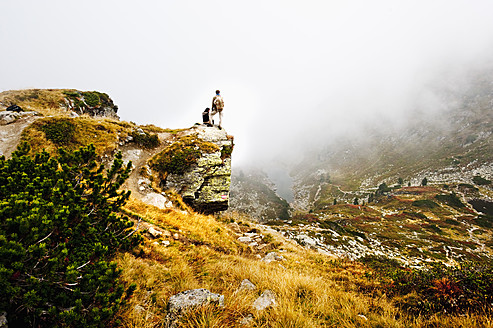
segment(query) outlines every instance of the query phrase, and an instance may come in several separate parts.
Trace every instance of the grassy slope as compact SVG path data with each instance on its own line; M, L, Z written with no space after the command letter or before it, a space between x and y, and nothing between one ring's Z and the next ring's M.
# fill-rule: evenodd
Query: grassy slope
M238 321L249 314L253 314L252 327L428 327L432 326L449 327L461 326L466 327L487 326L492 320L485 316L473 317L436 316L429 318L408 318L396 308L389 299L378 291L378 283L366 278L367 269L355 262L336 260L293 244L279 235L263 238L269 243L261 252L240 243L227 224L233 221L238 223L243 231L251 230L254 224L240 216L226 216L219 219L194 213L184 205L174 210L161 210L131 198L124 211L135 217L142 217L147 228L151 225L170 232L170 236L161 237L171 243L166 248L160 240L146 239L145 244L131 253L120 253L115 260L120 264L124 281L137 284L136 292L119 314L122 327L161 327L166 313L166 302L171 295L192 288L208 288L213 292L225 294L226 303L223 309L205 307L189 313L181 321L182 327L233 327L238 325ZM106 154L116 148L118 139L127 135L134 126L130 123L81 117L73 120L77 127L75 137L68 146L72 147L98 140L98 154ZM58 90L51 91L39 90L34 93L28 90L19 93L26 98L19 105L39 111L44 115L61 114L57 106L60 101ZM254 311L249 304L265 289L272 289L278 295L278 306L259 313ZM49 142L35 124L25 131L24 137L37 149L42 147L54 152L58 146ZM268 264L259 260L257 255L262 256L273 249L284 256L285 260ZM259 287L256 291L241 292L237 290L240 282L247 277ZM58 121L59 117L40 119L38 125L48 120ZM11 92L1 94L11 97Z
M480 326L490 319L486 317L449 317L435 316L427 319L407 317L392 305L392 301L379 293L376 284L365 277L366 268L357 263L334 259L296 246L277 235L273 237L267 251L263 251L258 255L274 250L282 254L285 260L268 264L259 260L255 250L236 241L236 236L225 223L234 220L247 232L253 224L241 216L216 218L181 211L163 210L132 200L125 208L142 216L145 220L152 221L159 229L171 231L171 235L154 240L148 239L143 246L132 254L121 254L117 260L123 269L123 278L130 283L136 283L138 287L133 297L120 314L123 327L161 327L165 316L167 299L174 294L191 288L207 288L213 292L225 295L225 307L221 309L210 307L200 308L184 316L180 322L182 327L235 327L243 317L253 314L252 327L423 327L439 323L440 327L465 326ZM278 306L261 312L255 312L250 305L266 288L274 291L278 298ZM259 287L254 291L238 291L242 279L249 279ZM162 245L162 239L171 241L169 246Z

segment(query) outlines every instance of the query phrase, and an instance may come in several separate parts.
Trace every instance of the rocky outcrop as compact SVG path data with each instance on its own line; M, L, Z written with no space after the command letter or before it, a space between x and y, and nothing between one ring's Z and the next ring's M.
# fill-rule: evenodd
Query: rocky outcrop
M99 116L108 117L116 119L120 119L117 114L118 108L107 94L95 91L86 91L86 92L75 90L65 90L63 93L65 96L64 104L67 109L73 111L79 115L84 114L88 114L91 116Z
M81 91L73 89L27 89L23 90L12 90L0 92L0 109L14 108L19 107L25 111L35 111L45 115L52 115L53 111L60 110L67 113L73 117L84 114L92 116L107 117L115 119L119 119L117 114L118 108L110 97L105 93L94 91Z
M151 159L150 167L161 176L161 187L166 190L172 189L178 192L186 203L199 212L208 214L228 209L229 203L229 192L231 180L231 155L233 147L233 137L226 134L225 130L201 125L196 125L190 129L183 135L175 140L175 142Z

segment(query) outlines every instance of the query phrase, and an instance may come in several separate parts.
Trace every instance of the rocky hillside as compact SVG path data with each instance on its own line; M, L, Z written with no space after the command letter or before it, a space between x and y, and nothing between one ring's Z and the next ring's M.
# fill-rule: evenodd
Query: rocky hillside
M28 89L22 90L5 91L0 93L0 110L15 105L19 106L24 111L36 111L45 114L64 112L71 116L83 115L109 117L118 119L117 111L118 107L106 93L95 91L80 91L72 89Z
M366 138L346 136L327 145L322 152L308 154L304 160L291 170L294 181L294 201L290 204L293 209L290 219L275 219L267 223L278 231L302 245L323 253L345 258L356 259L371 256L383 256L394 259L404 264L418 267L434 261L455 265L465 260L490 261L493 255L491 240L493 232L493 185L493 82L491 71L476 71L469 74L459 88L455 85L438 84L435 93L447 107L435 113L424 113L417 109L408 116L408 123L397 127L377 128L360 131ZM269 190L263 194L275 194L275 187L266 179L258 179L251 186L238 179L238 186L244 188L243 194L254 195L260 190ZM276 199L250 196L238 199L244 203L234 206L248 208L247 204L259 204L258 199ZM277 201L272 201L271 208L276 208ZM253 208L270 208L265 204Z
M277 195L275 186L268 177L267 174L257 169L239 169L232 174L231 192L230 211L236 211L245 213L260 222L278 219L289 219L291 210L288 202Z
M443 108L429 113L419 107L408 114L407 123L397 127L389 126L362 130L360 134L365 138L348 136L338 139L327 145L323 151L309 155L291 171L295 181L295 196L294 207L306 210L316 207L317 202L331 202L334 198L350 201L381 184L393 185L399 182L416 186L426 177L430 183L471 183L474 176L479 175L488 179L493 178L493 82L491 78L493 70L471 71L460 83L460 89L454 84L437 83L433 96L439 99Z

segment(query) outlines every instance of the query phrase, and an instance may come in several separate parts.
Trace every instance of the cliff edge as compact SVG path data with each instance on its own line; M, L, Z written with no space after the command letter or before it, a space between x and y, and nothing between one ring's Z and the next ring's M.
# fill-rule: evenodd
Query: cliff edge
M94 144L102 164L110 164L117 153L122 152L124 162L132 162L133 170L124 187L132 192L132 196L149 204L162 208L181 208L177 195L181 196L184 202L198 212L209 214L227 209L229 204L229 191L231 180L231 155L233 148L233 137L228 135L225 130L197 124L187 129L165 129L151 125L140 126L130 122L120 121L116 114L117 108L109 96L104 93L94 91L88 92L69 89L51 90L34 89L30 90L7 91L0 93L0 117L5 118L0 121L0 154L9 157L19 143L26 142L31 145L32 153L43 150L56 155L58 148L76 149L89 144ZM11 105L17 105L22 108L20 113L5 110Z

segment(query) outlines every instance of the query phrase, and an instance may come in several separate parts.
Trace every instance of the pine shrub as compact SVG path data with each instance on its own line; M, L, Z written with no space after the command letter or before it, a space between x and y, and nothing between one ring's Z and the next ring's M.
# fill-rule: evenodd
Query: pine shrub
M141 239L132 229L133 223L118 213L128 199L130 192L118 191L131 170L130 163L124 168L121 154L117 155L110 169L105 172L104 166L97 166L95 149L92 145L70 152L61 150L56 158L45 152L38 153L34 158L28 156L29 146L23 143L12 155L11 159L0 158L0 291L0 310L7 311L9 324L16 327L111 327L113 316L122 302L125 291L123 284L119 282L120 269L110 260L118 250L128 250L139 243Z
M76 125L72 119L65 118L55 119L47 120L39 127L45 134L46 138L54 143L59 146L66 146L72 143L75 139L76 129Z

